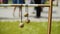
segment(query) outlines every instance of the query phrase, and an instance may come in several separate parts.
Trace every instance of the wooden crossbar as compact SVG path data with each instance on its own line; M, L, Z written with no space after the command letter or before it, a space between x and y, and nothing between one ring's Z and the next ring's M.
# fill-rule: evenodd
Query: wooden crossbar
M23 7L27 5L27 4L0 4L0 6L7 6L11 7L18 6L23 6ZM51 5L47 4L28 4L28 6L31 7L40 6L45 7L49 7Z

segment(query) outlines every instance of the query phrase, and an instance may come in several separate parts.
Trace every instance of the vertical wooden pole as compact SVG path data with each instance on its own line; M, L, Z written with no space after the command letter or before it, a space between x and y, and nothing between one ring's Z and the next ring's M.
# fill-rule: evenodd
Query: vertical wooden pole
M51 34L51 29L52 17L52 0L50 0L50 5L48 15L48 34Z

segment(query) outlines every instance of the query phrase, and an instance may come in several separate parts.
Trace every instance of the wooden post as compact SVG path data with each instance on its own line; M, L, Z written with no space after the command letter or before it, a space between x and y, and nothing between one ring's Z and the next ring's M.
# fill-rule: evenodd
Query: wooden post
M48 34L51 34L51 29L52 17L52 0L50 0L50 5L48 15Z

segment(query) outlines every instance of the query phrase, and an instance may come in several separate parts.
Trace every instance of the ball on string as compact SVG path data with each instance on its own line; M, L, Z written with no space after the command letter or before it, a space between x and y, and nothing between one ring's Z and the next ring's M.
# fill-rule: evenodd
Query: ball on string
M21 28L23 28L24 27L24 23L20 23L19 26Z
M25 12L24 17L28 17L28 13L26 13Z
M30 19L26 19L25 21L26 23L30 23Z

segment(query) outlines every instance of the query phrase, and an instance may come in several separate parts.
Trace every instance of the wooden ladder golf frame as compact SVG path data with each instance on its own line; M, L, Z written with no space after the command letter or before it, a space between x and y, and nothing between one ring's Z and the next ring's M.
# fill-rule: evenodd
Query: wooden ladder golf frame
M34 6L32 7L36 6L45 7L49 7L48 18L48 33L46 34L51 34L51 30L52 18L52 2L53 4L52 0L49 0L49 4L30 4L27 6L31 7ZM25 6L26 6L26 4L0 4L0 6L8 6L12 7L17 6L22 6L20 5ZM21 18L21 20L22 20L22 19Z

